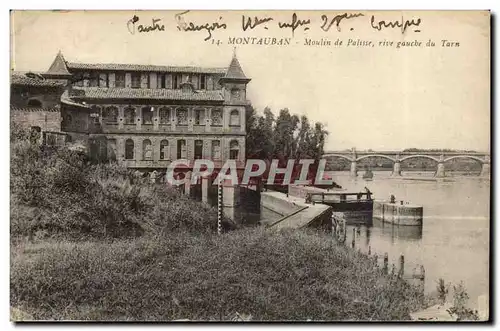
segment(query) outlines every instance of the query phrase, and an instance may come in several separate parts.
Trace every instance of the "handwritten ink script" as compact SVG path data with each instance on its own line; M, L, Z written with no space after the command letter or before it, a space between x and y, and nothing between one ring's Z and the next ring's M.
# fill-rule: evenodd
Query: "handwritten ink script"
M186 11L175 15L175 17L177 24L177 29L180 31L187 31L185 32L194 31L200 31L204 30L208 32L208 36L204 40L206 41L212 38L212 31L219 29L226 29L227 25L224 23L222 23L222 17L219 17L219 22L204 23L198 24L200 23L188 22L185 21L185 15L190 11Z
M283 31L289 31L293 37L298 30L305 32L311 29L317 28L325 32L329 32L334 25L336 32L343 32L342 27L350 22L366 20L369 27L375 31L394 30L398 30L403 34L410 32L421 32L420 27L422 20L421 18L406 18L402 17L395 20L390 20L372 15L367 17L362 12L352 13L345 13L334 15L321 13L310 17L306 17L302 14L298 14L294 12L288 19L280 19L278 20L271 16L262 17L242 15L240 28L244 32L259 29L263 29L268 30L273 27ZM217 31L228 29L230 23L225 21L222 15L215 20L207 21L196 21L189 17L190 10L174 14L174 20L175 24L170 28L182 32L205 32L204 41L213 40L213 36ZM141 33L148 33L165 32L168 27L166 27L166 20L156 17L149 19L142 20L139 16L135 15L127 21L126 26L130 34ZM348 31L353 31L354 27L350 24Z

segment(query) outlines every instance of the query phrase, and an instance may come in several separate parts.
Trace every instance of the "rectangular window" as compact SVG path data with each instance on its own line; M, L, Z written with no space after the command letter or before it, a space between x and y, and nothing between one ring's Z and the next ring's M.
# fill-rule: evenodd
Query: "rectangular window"
M165 88L170 89L174 88L173 87L173 79L172 74L165 74Z
M150 84L149 80L150 76L148 73L141 73L141 83L140 87L143 88L150 88Z
M202 109L196 109L194 112L194 116L195 116L194 120L194 124L197 125L204 125L205 123L205 111Z
M166 108L162 108L160 109L159 110L160 124L165 124L170 123L170 109Z
M173 88L175 89L179 89L181 84L182 84L182 75L180 74L174 74L173 77Z
M99 87L108 87L108 74L106 73L101 73L99 76Z
M214 84L212 76L208 76L207 79L207 90L213 90L214 88Z
M173 89L177 89L177 80L178 76L174 74L172 78Z
M201 90L204 90L206 87L206 75L202 74L201 73L199 80L199 85Z
M186 141L184 140L178 140L177 145L177 158L180 159L186 159L187 157L187 150Z
M230 159L235 160L239 159L238 158L238 152L240 151L236 150L230 150Z
M84 78L84 73L80 72L78 72L73 76L74 82L74 86L83 87L84 83L83 84Z
M221 158L221 152L220 141L218 140L213 140L212 143L212 158L215 160L220 160Z
M119 72L115 74L115 87L120 88L125 88L125 73L121 72Z
M141 86L141 74L139 73L132 73L131 76L131 87L134 88L140 88Z
M93 72L90 74L89 81L89 86L92 87L98 87L99 85L99 74L95 72Z
M195 140L194 153L194 159L202 159L203 157L203 141L201 140Z
M142 110L142 124L148 125L152 125L153 123L153 114L154 108L152 107L143 107Z
M160 73L159 75L158 73L157 80L157 84L158 88L164 89L165 87L166 89L165 80L165 74Z

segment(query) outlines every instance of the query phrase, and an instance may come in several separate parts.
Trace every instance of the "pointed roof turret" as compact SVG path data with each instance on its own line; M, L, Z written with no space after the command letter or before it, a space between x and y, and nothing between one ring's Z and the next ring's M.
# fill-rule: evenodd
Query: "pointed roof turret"
M233 52L233 57L225 75L221 80L221 82L228 81L238 81L248 83L251 79L247 78L243 71L241 66L237 58L236 53L237 52Z
M62 77L67 76L71 76L71 74L68 70L66 62L63 55L61 51L59 51L54 60L52 64L48 70L44 75L47 76L60 76Z

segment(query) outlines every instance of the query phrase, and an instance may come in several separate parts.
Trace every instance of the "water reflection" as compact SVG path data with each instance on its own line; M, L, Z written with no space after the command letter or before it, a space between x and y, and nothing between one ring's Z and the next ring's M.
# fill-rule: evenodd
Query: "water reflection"
M421 264L425 266L426 271L425 290L429 292L435 290L437 280L442 277L446 281L456 284L464 280L472 306L477 300L478 296L489 292L489 203L490 181L473 177L450 177L451 182L444 182L415 180L416 174L412 174L413 180L389 178L390 173L374 172L373 181L366 181L361 178L352 179L347 172L339 172L334 175L335 181L350 191L362 190L366 185L374 194L374 198L385 200L393 194L397 199L424 206L423 227L393 225L374 219L372 227L362 226L355 240L355 247L366 253L370 247L372 254L382 255L389 253L389 264L397 263L399 255L405 255L405 264L409 270ZM354 226L349 226L347 242L351 245ZM431 176L424 173L417 176Z
M407 240L412 241L416 240L419 241L422 237L422 226L410 226L396 225L388 223L383 222L377 219L373 219L374 227L380 228L379 234L386 237L391 239L393 243L397 240Z

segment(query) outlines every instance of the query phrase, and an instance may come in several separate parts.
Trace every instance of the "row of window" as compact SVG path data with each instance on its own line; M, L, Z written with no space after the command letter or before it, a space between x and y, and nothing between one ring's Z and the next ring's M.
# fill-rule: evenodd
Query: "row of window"
M151 140L145 139L142 143L142 156L143 160L153 160L154 149ZM167 140L161 140L158 151L160 160L167 160L171 159L169 141ZM177 141L176 152L177 159L187 159L187 149L186 140L181 139ZM132 160L135 158L135 142L131 139L127 139L125 143L125 159ZM212 140L211 145L211 155L214 160L221 160L221 144L220 140ZM203 158L203 140L194 140L194 159L199 159ZM239 151L239 145L237 140L232 140L230 143L230 159L238 159Z
M169 124L173 121L178 125L188 125L188 113L187 109L183 108L176 109L175 111L167 107L163 107L158 110L158 118L154 119L154 107L147 106L142 108L142 114L141 123L147 125L152 125L154 120L159 120L159 123L164 125ZM102 122L106 124L114 124L118 123L119 109L115 106L111 106L102 108L98 106L92 106L93 114L99 114L102 118ZM124 124L136 124L136 108L130 106L125 108L124 109ZM206 117L206 113L204 109L194 109L193 116L194 125L205 125L207 121ZM221 126L223 123L223 118L222 111L218 109L211 110L212 125L217 126ZM240 126L241 122L240 117L240 112L235 109L230 112L229 126ZM98 122L98 117L94 117L95 121ZM171 115L175 115L173 119ZM71 121L70 117L68 120Z
M84 86L84 81L88 79L88 86L93 87L112 87L123 88L127 87L136 88L155 88L176 89L180 89L182 83L188 82L194 85L195 89L205 90L215 90L221 88L217 78L211 75L201 74L179 74L157 73L156 78L156 85L149 73L133 72L130 73L131 78L130 82L130 86L126 86L126 72L118 72L114 73L114 85L111 81L109 73L90 72L89 74L81 73L75 75L75 85L80 87Z

